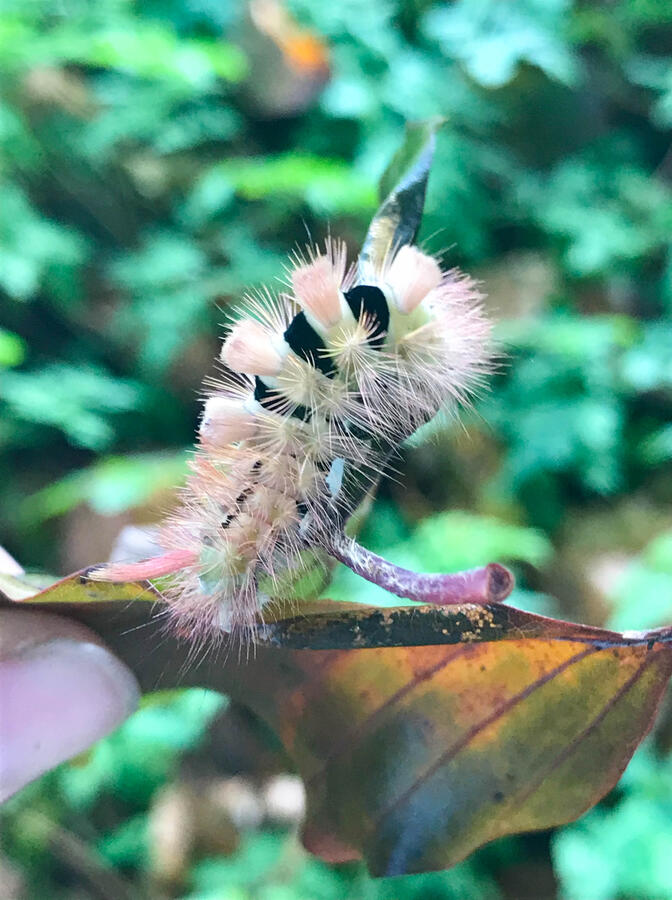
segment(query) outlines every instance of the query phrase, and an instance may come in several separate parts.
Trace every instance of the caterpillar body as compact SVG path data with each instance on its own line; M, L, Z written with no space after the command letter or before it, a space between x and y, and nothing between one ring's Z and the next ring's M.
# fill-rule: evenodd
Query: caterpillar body
M457 270L442 271L436 259L408 243L388 253L379 265L362 258L358 267L348 265L344 243L329 240L321 252L315 249L292 260L283 289L276 293L266 290L246 297L246 314L231 327L221 349L222 375L206 384L206 397L190 479L182 493L181 506L164 527L161 540L167 555L146 563L106 567L104 576L110 580L177 572L166 597L180 631L196 638L229 631L253 638L254 625L268 598L282 595L285 573L300 573L307 553L323 547L328 554L330 534L341 528L384 468L391 451L439 412L468 400L490 367L489 327L475 282Z

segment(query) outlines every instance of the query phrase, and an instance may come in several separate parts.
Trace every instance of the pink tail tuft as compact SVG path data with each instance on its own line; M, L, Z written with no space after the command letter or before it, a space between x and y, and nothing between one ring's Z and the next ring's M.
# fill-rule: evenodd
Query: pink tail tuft
M163 555L132 563L116 563L100 566L87 574L93 580L117 583L130 581L150 579L173 573L192 565L198 560L198 555L192 551L179 549L171 551Z

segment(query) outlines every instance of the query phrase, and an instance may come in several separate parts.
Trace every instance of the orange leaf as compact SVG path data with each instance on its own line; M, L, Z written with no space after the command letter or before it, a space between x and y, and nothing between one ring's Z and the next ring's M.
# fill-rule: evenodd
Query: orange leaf
M91 583L78 574L20 603L70 615L94 628L135 671L145 690L198 683L224 691L248 706L275 730L304 779L309 797L304 839L309 849L331 862L364 857L374 875L394 875L450 867L481 845L503 835L549 827L571 821L597 802L617 781L634 750L649 729L672 670L672 628L627 635L536 616L502 604L382 609L323 601L289 615L281 609L259 631L259 644L246 660L231 652L204 658L165 632L157 606L127 602L134 595L147 594L143 584L94 586L106 594L89 603Z

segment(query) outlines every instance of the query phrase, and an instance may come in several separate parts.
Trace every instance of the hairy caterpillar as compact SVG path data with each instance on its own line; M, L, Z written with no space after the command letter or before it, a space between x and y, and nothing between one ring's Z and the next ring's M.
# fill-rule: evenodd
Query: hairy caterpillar
M443 272L436 260L408 243L388 252L378 265L363 256L358 267L348 267L344 244L329 239L322 253L314 249L293 259L284 289L275 294L268 290L246 297L246 314L230 330L221 350L222 376L208 385L197 448L180 508L165 525L161 539L167 555L144 563L106 567L101 577L115 580L177 572L166 599L182 633L197 637L224 631L253 634L254 623L268 597L283 593L278 581L284 573L300 571L308 548L332 549L332 540L380 474L392 450L442 409L467 400L489 367L488 326L474 281L457 270Z

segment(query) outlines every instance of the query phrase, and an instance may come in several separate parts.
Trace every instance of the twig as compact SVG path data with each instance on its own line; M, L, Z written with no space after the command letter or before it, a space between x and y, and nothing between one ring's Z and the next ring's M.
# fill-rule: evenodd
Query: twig
M393 564L387 560L367 550L341 532L329 539L328 552L358 575L400 597L428 604L445 605L502 602L511 592L514 585L513 575L507 568L495 563L482 567L450 574L420 574Z

